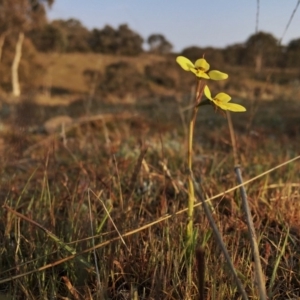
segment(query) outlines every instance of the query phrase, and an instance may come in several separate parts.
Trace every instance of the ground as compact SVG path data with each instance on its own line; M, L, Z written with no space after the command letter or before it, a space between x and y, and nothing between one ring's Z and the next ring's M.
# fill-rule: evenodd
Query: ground
M8 96L2 100L0 142L1 162L1 200L0 247L1 251L0 270L0 286L3 297L11 295L11 299L31 299L67 297L71 299L182 299L198 297L196 262L193 266L193 286L186 286L186 271L188 260L185 248L187 193L186 147L190 100L182 92L168 99L164 90L160 95L140 99L134 95L134 101L90 94L82 79L82 73L86 67L77 66L80 54L67 56L53 54L46 63L55 70L58 60L62 69L50 81L52 86L64 93L51 94L51 88L37 91L32 99L28 93L19 101L12 102ZM246 188L256 230L269 299L298 299L300 294L299 255L299 161L295 160L249 183ZM198 113L195 134L193 168L196 180L202 183L205 199L221 194L208 203L249 298L258 300L254 277L251 250L239 190L224 193L237 185L230 137L226 116L218 113L210 106L201 106ZM247 108L247 113L232 114L240 163L245 181L299 155L299 98L288 96L296 93L298 86L263 83L246 77L243 87L249 85L247 93L251 91L251 82L263 88L245 98L234 82L220 87L236 92L236 100ZM205 293L208 299L241 299L238 291L201 206L196 198L195 225L196 233L194 249L201 247L205 252L206 273L205 278ZM49 131L46 122L58 116L66 117ZM279 89L280 94L271 91L272 99L265 96L266 86ZM90 55L85 59L91 69L95 64L96 57ZM137 68L150 59L143 58ZM105 64L117 59L107 57Z

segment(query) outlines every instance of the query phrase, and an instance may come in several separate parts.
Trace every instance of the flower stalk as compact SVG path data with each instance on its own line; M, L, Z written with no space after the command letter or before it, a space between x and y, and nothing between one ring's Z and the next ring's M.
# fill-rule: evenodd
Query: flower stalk
M203 93L204 86L201 84L201 80L198 80L197 84L196 93L195 105L193 109L189 125L188 138L188 149L187 153L188 165L188 213L187 236L187 247L191 247L193 240L193 221L194 209L195 195L193 182L192 177L193 150L193 139L197 113L198 113L199 106Z
M203 94L207 98L206 102L219 109L238 112L247 111L244 107L238 104L230 103L231 97L225 93L220 93L213 97L208 87L205 83L203 84L201 79L210 80L223 80L228 78L228 74L215 70L209 71L210 66L204 58L199 58L194 64L187 58L179 55L176 60L179 65L186 71L192 72L196 77L198 79L197 84L195 101L189 124L187 152L188 168L188 218L186 230L187 230L186 244L187 264L187 283L189 288L192 284L192 255L194 252L194 244L195 246L194 238L195 236L193 222L194 213L195 191L192 166L193 166L193 138L197 115Z

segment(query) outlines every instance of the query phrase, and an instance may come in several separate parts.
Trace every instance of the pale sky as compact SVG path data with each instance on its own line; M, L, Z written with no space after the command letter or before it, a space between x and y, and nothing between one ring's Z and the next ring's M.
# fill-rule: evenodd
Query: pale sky
M145 0L56 0L48 15L50 20L59 18L63 19L74 18L78 19L88 28L102 28L107 24L116 28L121 24L127 23L132 30L138 32L145 40L151 33L161 33L174 45L174 51L180 51L186 47L194 45L202 47L210 46L217 47L224 47L231 44L244 42L250 35L255 33L256 25L257 0ZM298 0L260 0L259 20L258 29L272 34L279 40L282 36ZM292 39L300 38L300 6L296 12L291 24L282 41L284 45Z

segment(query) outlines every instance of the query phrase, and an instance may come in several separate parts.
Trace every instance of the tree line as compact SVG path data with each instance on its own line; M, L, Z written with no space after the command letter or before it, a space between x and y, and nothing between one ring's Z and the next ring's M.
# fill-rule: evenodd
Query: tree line
M63 20L55 20L48 22L45 9L53 4L54 0L0 0L0 84L3 90L11 90L16 97L20 95L19 76L22 82L33 81L35 76L40 76L42 68L35 59L37 52L56 52L63 53L80 52L85 53L90 52L117 55L137 56L145 51L162 55L172 55L173 46L164 35L157 33L152 34L145 40L125 23L116 28L107 25L102 28L87 29L80 21L75 19ZM193 46L185 48L180 54L195 60L204 54L208 60L219 66L226 64L247 67L255 67L256 72L260 72L264 67L295 68L300 68L300 38L291 40L286 46L280 45L276 37L269 33L259 32L250 36L246 41L219 49L210 47L204 48ZM148 45L147 50L143 48L145 41Z
M94 52L98 53L134 56L144 52L143 46L144 40L138 33L129 28L128 24L122 24L116 29L109 25L104 26L102 29L95 28L89 31L79 20L73 19L67 20L55 20L47 24L41 28L36 28L29 32L29 36L37 50L44 52L63 52L67 53L74 52ZM149 47L149 51L154 53L165 54L171 52L172 48L172 44L161 34L151 34L147 40Z
M145 40L136 32L129 28L127 24L121 25L116 29L108 25L101 29L95 28L89 31L79 20L73 19L67 20L55 20L42 27L36 28L29 32L29 37L38 51L47 52L91 52L107 54L124 55L136 55L145 52L143 45L145 41L148 44L149 52L160 54L167 54L172 52L173 46L163 34L152 34ZM270 33L260 32L252 35L244 42L228 46L222 49L212 48L203 48L196 46L186 48L180 53L191 58L196 59L204 51L213 58L216 64L225 63L241 66L254 66L258 72L263 67L300 67L300 38L291 40L286 46L279 45L278 39Z

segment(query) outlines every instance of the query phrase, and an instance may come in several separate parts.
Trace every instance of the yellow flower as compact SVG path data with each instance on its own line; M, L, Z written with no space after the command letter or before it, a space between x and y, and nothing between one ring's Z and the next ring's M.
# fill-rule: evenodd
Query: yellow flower
M209 70L210 66L204 58L199 59L193 64L190 60L185 57L181 56L176 57L176 62L186 71L190 71L196 75L198 77L207 79L218 80L223 80L228 78L228 74L215 70L209 71L207 75L207 71Z
M207 98L212 101L218 107L224 110L227 110L235 112L242 112L246 111L246 108L241 105L234 103L230 103L228 102L232 99L231 98L228 94L224 93L219 93L213 98L212 99L211 93L207 85L206 85L204 89L204 93Z

